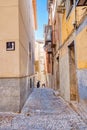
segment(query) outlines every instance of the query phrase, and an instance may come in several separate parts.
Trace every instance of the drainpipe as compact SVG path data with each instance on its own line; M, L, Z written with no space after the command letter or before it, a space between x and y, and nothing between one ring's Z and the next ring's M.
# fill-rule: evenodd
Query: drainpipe
M76 43L76 36L77 24L77 12L76 8L77 4L76 0L74 0L75 6L75 23L74 27L75 31L75 45ZM77 63L76 65L76 79L77 89L76 87L77 91L77 96L76 94L77 98L76 97L77 101L78 103L79 101L79 96L78 83L77 70ZM75 46L75 53L76 51L76 44ZM76 53L75 55L75 60L76 58ZM77 60L76 59L76 61L77 61Z
M76 7L77 3L76 5L76 0L74 0L75 2L75 31L77 28L77 12Z

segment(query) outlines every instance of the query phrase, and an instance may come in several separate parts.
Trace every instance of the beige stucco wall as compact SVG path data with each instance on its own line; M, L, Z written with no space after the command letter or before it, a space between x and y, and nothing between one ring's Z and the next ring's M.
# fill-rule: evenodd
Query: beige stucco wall
M32 1L33 0L26 0L28 1L20 0L7 0L9 1L4 0L0 0L0 18L1 16L0 25L0 50L1 54L0 57L0 61L2 60L1 64L0 65L0 76L3 77L17 77L21 76L30 75L34 73L34 39L35 41L34 34L34 20L33 15L29 15L32 14L33 14ZM6 51L6 42L10 42L8 41L15 41L15 51ZM29 41L31 44L31 58L30 60L29 58ZM19 4L19 8L18 10L18 6ZM33 68L29 70L29 68ZM20 58L20 62L19 60ZM29 63L29 59L30 61Z
M10 111L19 112L22 108L27 98L31 92L33 87L34 87L34 40L35 42L34 33L34 20L33 5L32 0L0 0L0 18L1 16L0 25L0 111ZM12 42L14 41L15 43L15 50L13 51L6 51L6 42ZM29 47L29 43L31 43L31 47Z
M70 85L69 72L69 61L68 48L66 44L60 51L59 67L60 69L60 88L61 96L64 97L68 102L70 99Z
M34 60L33 62L34 58L33 60L34 54L34 38L35 40L34 35L34 20L33 15L30 14L33 14L32 1L33 0L29 0L23 1L25 0L19 0L19 35L20 51L20 76L32 75L34 72ZM29 48L29 42L31 45L31 53L30 55ZM28 56L31 55L31 58Z
M18 0L7 0L9 1L4 0L0 0L0 19L1 17L0 22L0 53L1 51L0 56L0 61L3 61L1 62L0 63L0 77L18 77L19 75L19 52L18 54L19 48L19 44L18 37L19 39L18 26ZM8 41L15 41L16 47L15 51L6 51L6 42L10 42Z

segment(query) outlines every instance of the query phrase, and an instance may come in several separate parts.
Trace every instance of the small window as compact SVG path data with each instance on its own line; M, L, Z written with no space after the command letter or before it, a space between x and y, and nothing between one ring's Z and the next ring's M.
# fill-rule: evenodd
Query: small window
M6 42L6 49L7 51L11 51L15 50L15 42Z
M31 52L31 42L29 42L29 52Z
M29 42L29 56L31 60L31 42Z
M32 88L32 79L30 77L30 88Z

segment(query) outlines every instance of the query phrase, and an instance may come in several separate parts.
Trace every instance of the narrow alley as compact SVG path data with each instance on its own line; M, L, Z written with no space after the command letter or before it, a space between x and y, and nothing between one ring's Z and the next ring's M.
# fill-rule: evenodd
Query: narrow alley
M0 62L0 125L0 130L87 130L87 0L0 0Z
M87 130L87 126L85 123L77 113L59 96L55 96L54 92L52 89L44 88L34 88L34 90L29 97L24 106L21 112L22 113L0 113L0 130Z

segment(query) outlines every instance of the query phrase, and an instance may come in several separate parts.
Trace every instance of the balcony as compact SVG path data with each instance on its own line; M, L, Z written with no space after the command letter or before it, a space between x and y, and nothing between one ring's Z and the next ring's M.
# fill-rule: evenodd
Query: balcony
M52 49L50 41L47 45L45 42L44 49L48 54L52 54Z
M48 11L53 3L53 0L48 0L47 5Z
M46 43L51 42L52 42L52 26L50 25L46 25L45 28L45 41Z
M59 0L61 1L57 0L57 12L60 13L64 13L65 11L65 4L64 0Z

